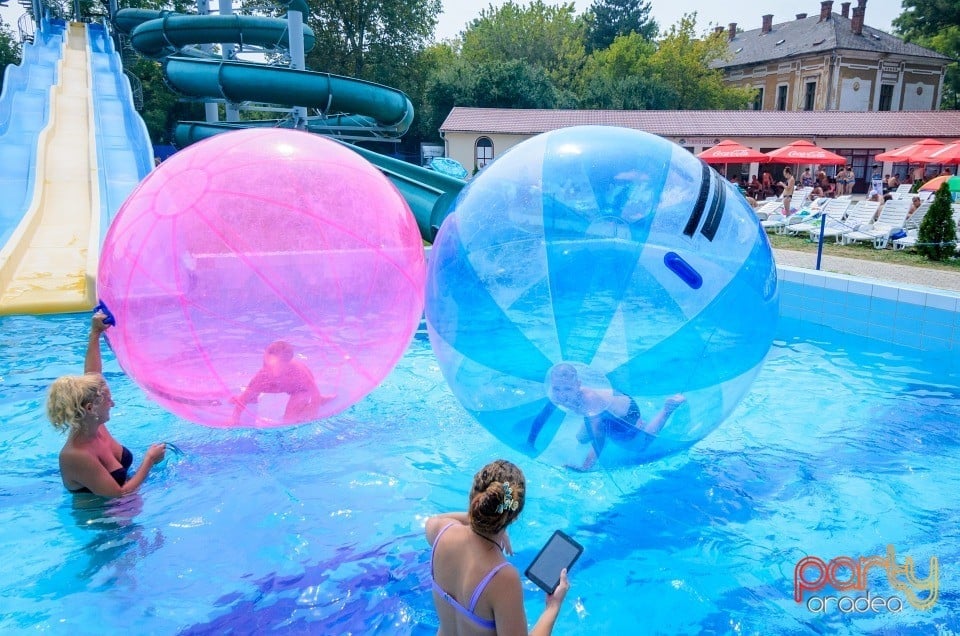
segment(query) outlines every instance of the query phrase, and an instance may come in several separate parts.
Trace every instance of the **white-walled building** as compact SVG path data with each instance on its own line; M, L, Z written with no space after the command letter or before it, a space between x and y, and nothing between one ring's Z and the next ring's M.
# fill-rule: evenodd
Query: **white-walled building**
M847 158L858 179L854 192L864 192L870 169L876 155L924 138L935 138L945 143L960 140L960 111L819 112L815 111L634 111L494 109L455 107L440 127L447 155L473 172L521 141L550 130L577 125L610 125L643 130L673 141L693 153L698 153L724 139L730 139L764 152L781 147L799 139L804 139ZM757 174L758 164L741 165L730 164L728 174ZM908 175L907 165L887 163L882 166L884 174ZM828 167L828 174L835 175L835 167ZM783 166L767 167L775 172Z

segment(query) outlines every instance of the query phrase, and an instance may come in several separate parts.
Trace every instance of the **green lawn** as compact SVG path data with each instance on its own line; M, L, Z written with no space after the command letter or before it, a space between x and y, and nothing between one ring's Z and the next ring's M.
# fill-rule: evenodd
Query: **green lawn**
M823 254L828 255L888 263L953 271L960 271L960 258L952 258L946 261L937 262L931 261L911 249L893 251L892 246L882 250L876 250L871 243L857 243L849 245L837 244L833 238L824 241ZM805 237L767 233L773 248L816 253L818 244Z

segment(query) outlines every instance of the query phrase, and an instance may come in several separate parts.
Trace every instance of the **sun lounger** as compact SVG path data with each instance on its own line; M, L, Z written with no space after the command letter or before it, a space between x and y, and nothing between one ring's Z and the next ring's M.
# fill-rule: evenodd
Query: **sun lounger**
M896 200L903 199L909 199L911 194L912 184L901 184L895 191L891 192L892 199Z
M893 245L894 250L904 250L915 246L918 240L919 229L912 229L906 230L907 234L906 236L890 241Z
M904 230L918 229L922 221L933 202L923 202L915 212L906 219L904 226Z
M863 224L855 230L841 235L840 242L846 245L861 241L873 241L875 249L883 249L887 246L891 234L903 228L910 203L907 199L889 200L883 207L877 220L871 224L867 223Z
M822 209L818 218L807 223L800 224L796 227L791 226L788 228L791 233L800 234L802 231L808 233L811 239L815 242L819 240L821 222L822 224L826 218L827 227L835 226L841 222L850 206L850 201L847 199L830 199Z
M840 244L843 235L856 230L863 224L870 223L879 206L879 202L863 200L848 208L845 219L838 220L828 216L823 232L824 239L833 238ZM819 228L815 235L811 233L812 240L819 240Z
M771 214L776 214L782 209L782 205L778 200L765 201L759 208L758 207L755 211L758 217L762 221L767 220Z

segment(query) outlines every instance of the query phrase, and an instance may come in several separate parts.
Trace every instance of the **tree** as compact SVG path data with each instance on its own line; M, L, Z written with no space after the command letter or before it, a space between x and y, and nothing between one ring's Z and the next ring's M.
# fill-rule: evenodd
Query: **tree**
M724 59L727 54L727 42L725 34L713 32L699 39L695 36L696 12L683 16L658 43L656 52L650 58L649 71L664 93L664 102L661 108L681 110L700 109L743 109L753 100L754 90L730 87L724 82L722 71L711 66L713 62Z
M650 17L650 2L641 0L594 0L587 12L590 23L587 35L587 50L592 51L608 48L617 37L636 33L646 40L654 40L658 31L657 23Z
M158 144L171 143L173 130L177 122L183 120L203 120L203 105L198 102L183 102L168 89L163 79L161 66L158 62L144 58L138 58L128 69L140 79L143 90L143 107L139 113L146 124L152 141Z
M317 44L307 57L308 66L316 69L389 84L396 73L430 43L441 7L441 0L308 0L312 13L308 20L317 37Z
M441 70L428 88L426 101L429 109L428 120L435 131L454 106L496 108L516 108L547 109L557 107L557 95L550 78L539 68L520 60L501 61L497 60L474 66L461 61Z
M650 70L650 60L657 47L635 31L629 34L617 37L609 47L594 51L585 64L580 92L582 107L602 109L655 109L664 107L660 103L664 96Z
M585 41L587 21L576 15L573 1L554 6L545 4L542 0L535 0L525 7L509 0L499 8L489 7L468 25L462 36L461 58L466 64L476 66L520 61L545 73L558 91L573 91L586 58Z
M5 23L0 19L0 90L2 90L3 76L4 78L6 66L12 64L19 64L21 59L21 46L11 27Z
M939 261L949 257L955 253L956 241L956 225L952 217L951 202L951 196L948 184L945 181L937 191L934 200L922 221L919 229L917 247L918 252L925 255L930 260Z
M910 36L934 36L944 28L960 24L960 4L953 0L902 0L903 13L893 20L893 25L899 33Z
M957 61L960 57L960 4L954 0L902 0L904 12L893 21L896 32L906 40L931 49L950 57L954 60L947 68L940 108L949 109L960 109L960 65Z
M414 105L415 117L410 129L401 143L411 154L424 141L439 141L439 127L449 110L445 111L435 108L431 102L431 90L444 69L451 68L457 64L456 53L450 43L440 43L428 47L417 54L408 66L406 76L399 79L395 86L406 93Z

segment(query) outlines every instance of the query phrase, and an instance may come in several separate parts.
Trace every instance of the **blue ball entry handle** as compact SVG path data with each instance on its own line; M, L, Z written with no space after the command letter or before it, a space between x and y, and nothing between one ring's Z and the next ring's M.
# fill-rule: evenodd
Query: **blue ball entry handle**
M667 267L681 278L687 285L693 289L701 289L703 282L702 276L688 263L677 253L671 251L664 254L664 263Z
M101 299L93 310L94 313L101 312L105 314L104 324L111 326L116 326L116 320L114 316L105 303Z

